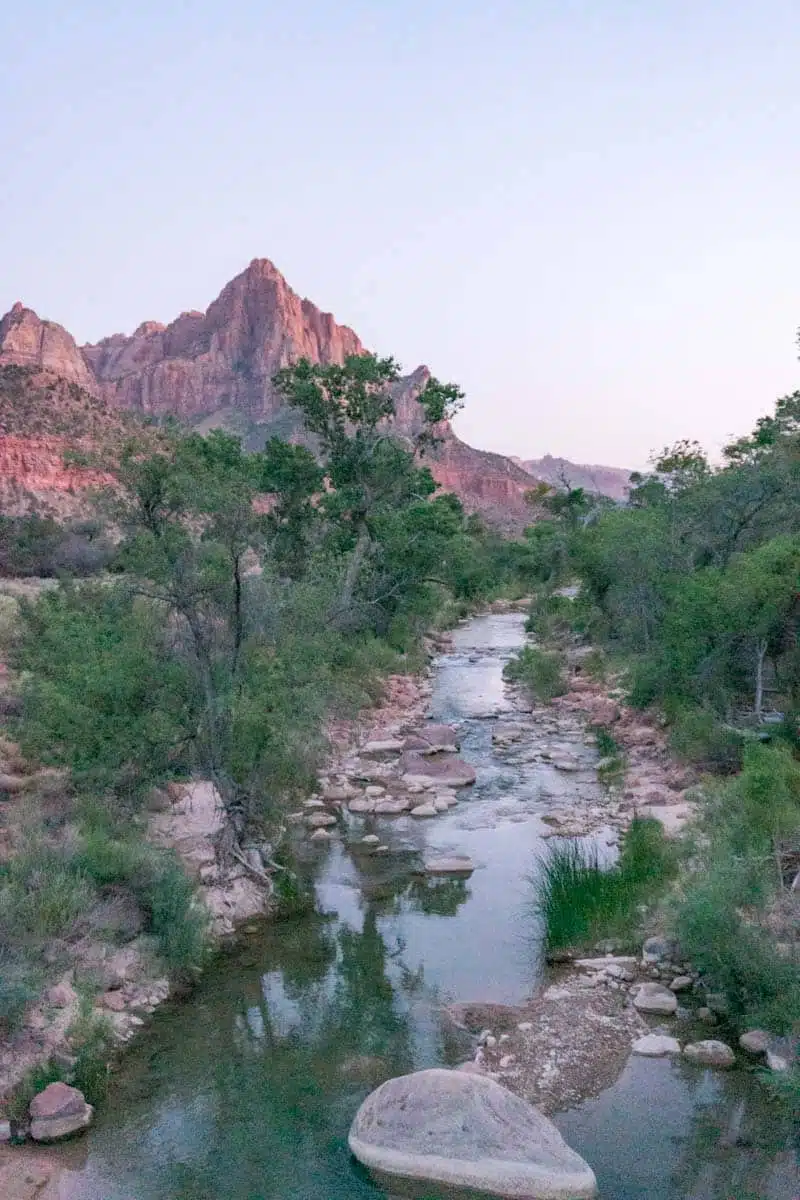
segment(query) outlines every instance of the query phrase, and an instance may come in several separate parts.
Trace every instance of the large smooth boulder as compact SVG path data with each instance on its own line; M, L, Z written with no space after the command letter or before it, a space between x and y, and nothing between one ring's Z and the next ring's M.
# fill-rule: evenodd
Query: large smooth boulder
M90 1123L93 1115L93 1107L86 1102L82 1092L61 1082L55 1082L50 1084L30 1102L29 1113L31 1119L30 1135L33 1140L41 1142L57 1141L73 1135L86 1129Z
M350 1150L386 1190L401 1189L404 1194L429 1198L450 1196L462 1189L485 1196L518 1200L581 1200L597 1195L597 1184L591 1168L567 1145L554 1125L531 1105L486 1076L466 1072L432 1069L391 1079L368 1096L356 1114L349 1135Z

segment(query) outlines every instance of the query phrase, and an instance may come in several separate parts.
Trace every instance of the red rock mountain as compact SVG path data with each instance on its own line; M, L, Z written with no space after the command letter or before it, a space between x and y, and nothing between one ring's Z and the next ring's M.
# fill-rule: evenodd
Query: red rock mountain
M224 423L242 434L251 446L262 443L266 433L279 432L286 436L296 433L296 418L284 409L271 381L277 369L303 356L320 363L342 362L346 355L365 351L356 333L293 292L279 271L267 259L256 259L224 288L205 312L186 312L166 326L151 321L142 323L131 336L118 334L79 348L63 327L41 319L18 303L0 322L0 367L11 364L45 371L76 384L111 407L156 416L171 414L201 428ZM518 527L531 519L524 497L533 484L530 475L512 460L468 447L446 428L443 443L430 464L440 484L459 493L469 511L482 511L495 522ZM412 434L421 424L421 409L415 400L430 373L422 366L401 381L396 388L397 429Z
M626 500L630 484L631 470L595 464L576 464L566 459L546 455L542 458L531 460L512 460L536 478L557 487L566 485L620 501Z

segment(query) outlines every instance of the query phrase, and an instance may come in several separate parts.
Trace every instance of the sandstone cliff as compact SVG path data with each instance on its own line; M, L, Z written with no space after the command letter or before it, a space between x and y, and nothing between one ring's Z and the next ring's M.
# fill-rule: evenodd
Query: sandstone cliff
M170 413L201 429L224 424L242 435L250 448L260 446L269 433L291 438L298 435L297 415L283 407L271 381L277 369L303 356L322 363L341 363L347 355L365 352L357 334L294 292L272 262L257 258L224 288L205 312L188 311L166 326L146 320L130 336L117 334L79 349L67 331L18 304L0 321L0 363L47 371L75 384L110 408L159 417ZM491 521L512 528L523 527L531 518L524 496L534 483L524 469L504 456L485 454L460 442L445 424L438 431L443 440L429 461L437 481L461 497L468 511L482 511ZM430 375L426 367L420 367L395 386L397 432L411 436L421 428L422 412L416 398Z

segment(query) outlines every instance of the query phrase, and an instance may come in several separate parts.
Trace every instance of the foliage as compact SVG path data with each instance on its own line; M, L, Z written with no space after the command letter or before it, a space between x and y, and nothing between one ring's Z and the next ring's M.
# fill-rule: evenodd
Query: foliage
M566 691L563 656L555 652L542 650L533 646L526 646L505 665L504 674L509 681L521 683L537 700L547 702Z
M536 907L544 923L546 948L550 951L589 945L599 938L612 936L633 940L641 919L640 907L645 900L651 901L658 896L675 873L677 864L659 823L650 819L635 817L623 837L619 862L609 869L600 865L597 850L572 839L551 843L547 857L541 862Z

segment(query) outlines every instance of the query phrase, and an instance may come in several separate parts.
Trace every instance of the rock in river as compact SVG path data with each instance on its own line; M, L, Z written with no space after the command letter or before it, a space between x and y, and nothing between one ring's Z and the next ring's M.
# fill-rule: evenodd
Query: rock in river
M50 1084L31 1101L29 1111L31 1120L30 1135L33 1140L41 1142L56 1141L73 1135L87 1128L91 1121L94 1110L91 1105L87 1104L82 1092L61 1082L55 1082Z
M455 875L466 876L472 874L474 867L472 860L466 856L454 856L446 856L426 858L423 865L425 873L429 875Z
M710 1039L689 1044L684 1047L683 1054L686 1059L698 1065L721 1069L727 1069L735 1064L735 1055L731 1047L721 1041Z
M473 784L476 778L475 769L468 763L452 754L444 756L428 756L412 751L405 751L401 760L403 770L408 775L434 781L438 785L446 787L458 787Z
M680 1043L677 1039L666 1035L648 1034L637 1039L632 1046L632 1054L648 1057L660 1057L673 1054L679 1054L681 1050Z
M640 1012L663 1015L670 1015L676 1012L678 1005L676 994L658 983L643 983L638 989L633 999L634 1006Z
M399 1185L427 1198L452 1195L454 1189L468 1189L483 1196L532 1200L581 1200L597 1195L595 1175L585 1161L567 1145L554 1125L531 1105L486 1076L434 1068L389 1080L368 1096L356 1114L349 1135L350 1150L390 1192Z

